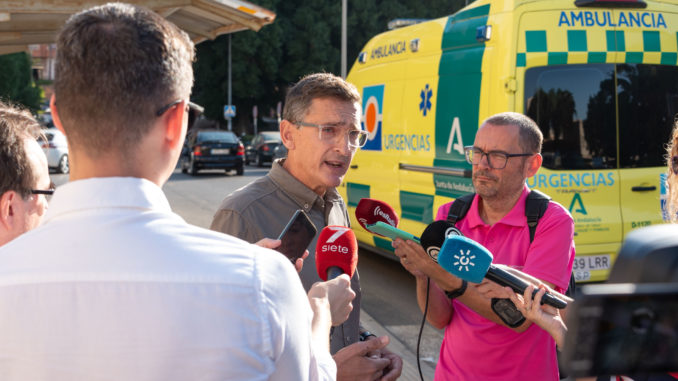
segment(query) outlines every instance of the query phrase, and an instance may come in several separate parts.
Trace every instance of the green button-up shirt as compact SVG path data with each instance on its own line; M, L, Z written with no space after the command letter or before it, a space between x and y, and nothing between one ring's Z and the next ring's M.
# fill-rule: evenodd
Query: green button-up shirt
M306 212L319 232L326 226L331 225L350 226L349 216L343 200L335 188L328 189L323 198L317 194L290 174L282 165L284 159L274 162L270 171L267 175L239 189L225 198L216 213L211 225L212 230L223 232L253 243L263 238L277 238L296 210L301 209ZM331 354L335 353L340 349L359 340L359 320L361 293L357 269L350 283L356 294L353 304L353 309L346 322L333 330L331 341ZM317 273L315 262L315 250L318 234L307 248L310 254L304 261L304 265L300 275L304 288L308 291L312 284L321 280Z

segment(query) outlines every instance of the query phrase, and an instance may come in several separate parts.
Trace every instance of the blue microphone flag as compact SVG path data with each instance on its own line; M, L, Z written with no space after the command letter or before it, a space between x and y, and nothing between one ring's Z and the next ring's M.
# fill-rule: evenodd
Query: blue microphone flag
M469 282L478 283L482 282L493 260L493 255L484 247L478 243L466 237L454 235L450 235L445 240L438 255L438 262L443 269L456 276Z

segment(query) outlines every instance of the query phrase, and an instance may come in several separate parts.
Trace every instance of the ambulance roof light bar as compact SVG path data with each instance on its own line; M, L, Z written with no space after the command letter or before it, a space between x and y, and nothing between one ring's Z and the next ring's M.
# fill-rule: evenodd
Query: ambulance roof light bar
M575 6L580 7L589 7L612 8L646 8L647 4L642 0L575 0Z
M424 22L429 21L429 19L404 18L403 18L401 19L395 19L388 22L387 26L388 30L392 30L394 29L408 26Z

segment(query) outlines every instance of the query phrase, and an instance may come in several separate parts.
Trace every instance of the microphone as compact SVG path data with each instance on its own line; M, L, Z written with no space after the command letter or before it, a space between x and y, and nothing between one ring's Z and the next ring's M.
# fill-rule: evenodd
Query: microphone
M366 230L370 231L367 225L373 225L378 222L384 222L394 227L398 227L399 220L398 216L393 208L385 202L374 199L366 198L362 198L356 207L355 214L356 218L361 226Z
M475 283L479 283L485 278L493 281L500 285L509 287L518 293L523 294L525 290L530 284L526 281L492 264L493 255L484 247L480 244L468 238L461 236L454 235L446 237L438 255L438 261L441 267L450 273L464 280ZM567 307L567 302L553 294L546 292L542 298L542 304L547 304L560 309ZM533 296L538 292L537 288L534 289Z
M352 277L356 269L358 258L358 250L357 241L354 233L350 228L342 226L327 226L320 231L316 246L316 267L319 277L324 281L330 280L335 278L342 274L347 274Z
M421 235L420 242L427 254L436 262L438 262L438 258L439 252L446 238L450 235L464 236L451 222L444 220L438 220L428 225Z

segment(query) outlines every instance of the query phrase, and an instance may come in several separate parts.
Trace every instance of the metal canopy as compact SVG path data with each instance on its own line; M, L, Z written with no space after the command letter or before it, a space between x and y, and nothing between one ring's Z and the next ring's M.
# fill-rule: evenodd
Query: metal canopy
M245 1L235 0L148 0L129 2L145 6L155 11L188 33L195 44L221 35L249 29L257 31L262 27L273 22L276 16L274 12ZM58 31L69 17L73 14L90 7L107 3L105 0L2 0L0 4L0 54L27 51L30 44L46 44L54 42Z

